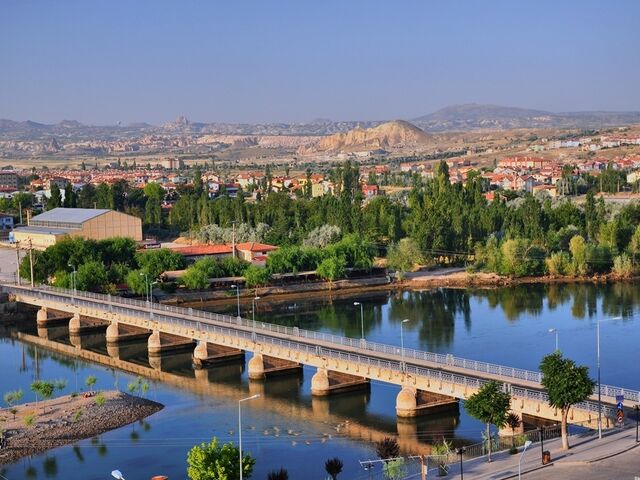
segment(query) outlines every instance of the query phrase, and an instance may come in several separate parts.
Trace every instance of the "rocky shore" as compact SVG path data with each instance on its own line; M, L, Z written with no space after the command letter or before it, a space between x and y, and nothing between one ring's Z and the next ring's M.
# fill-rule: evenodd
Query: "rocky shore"
M110 431L143 419L161 410L163 405L144 398L138 397L115 391L107 391L86 397L82 394L74 397L69 395L42 402L25 404L16 407L15 413L7 409L0 409L0 426L4 431L5 443L0 450L0 465L12 463L25 456L36 454Z

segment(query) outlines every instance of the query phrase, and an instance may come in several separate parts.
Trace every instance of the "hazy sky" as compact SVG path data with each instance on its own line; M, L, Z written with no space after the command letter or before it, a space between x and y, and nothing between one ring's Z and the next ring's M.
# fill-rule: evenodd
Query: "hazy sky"
M391 1L361 0L232 0L224 1L205 0L78 0L0 0L0 118L49 122L72 119L95 124L142 121L157 123L170 121L182 113L194 121L260 122L275 121L307 121L318 117L340 120L413 118L451 104L476 102L563 111L576 110L640 110L640 1L449 0Z

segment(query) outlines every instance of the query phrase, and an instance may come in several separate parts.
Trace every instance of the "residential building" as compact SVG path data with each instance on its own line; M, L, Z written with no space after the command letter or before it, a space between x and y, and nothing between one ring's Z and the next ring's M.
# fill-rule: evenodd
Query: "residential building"
M18 190L18 174L13 170L0 170L0 191L5 192L13 192Z

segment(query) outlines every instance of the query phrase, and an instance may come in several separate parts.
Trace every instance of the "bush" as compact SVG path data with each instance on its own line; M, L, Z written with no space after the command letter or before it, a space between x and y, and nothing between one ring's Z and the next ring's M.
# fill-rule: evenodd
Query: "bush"
M565 252L555 252L549 257L545 260L546 264L549 274L557 276L562 276L567 275L571 273L571 259L569 255Z
M338 226L326 224L312 229L302 243L304 247L323 248L330 244L339 240L341 236L341 230Z
M271 279L271 274L266 268L260 267L254 265L250 265L244 272L245 284L248 287L256 287L263 286L269 283Z
M631 258L625 253L615 257L613 263L613 273L618 276L623 278L627 278L631 277L634 273L634 267Z

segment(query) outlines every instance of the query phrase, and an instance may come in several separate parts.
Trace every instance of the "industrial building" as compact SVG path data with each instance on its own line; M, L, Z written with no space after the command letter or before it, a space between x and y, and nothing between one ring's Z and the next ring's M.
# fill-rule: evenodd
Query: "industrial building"
M107 209L55 208L32 218L26 227L20 227L11 232L10 241L26 245L30 240L33 247L39 249L44 249L54 244L65 236L80 237L87 239L100 240L116 237L128 237L138 241L142 241L142 221L138 217Z

